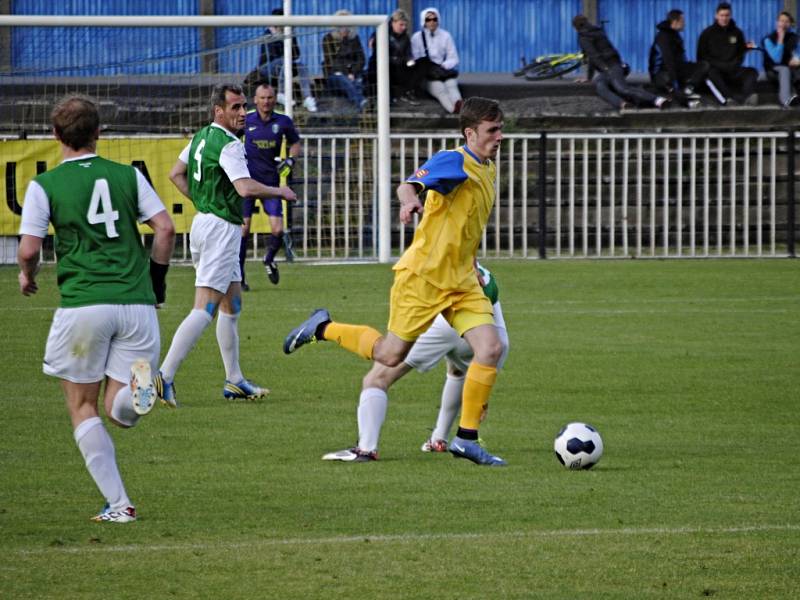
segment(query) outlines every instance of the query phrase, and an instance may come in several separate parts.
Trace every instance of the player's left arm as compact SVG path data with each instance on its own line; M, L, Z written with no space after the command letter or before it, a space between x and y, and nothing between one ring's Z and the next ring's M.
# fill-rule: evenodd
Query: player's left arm
M18 263L20 267L20 272L18 277L21 293L26 296L32 295L38 291L38 287L35 278L39 268L39 258L42 245L43 239L33 235L23 234L20 239L18 251Z

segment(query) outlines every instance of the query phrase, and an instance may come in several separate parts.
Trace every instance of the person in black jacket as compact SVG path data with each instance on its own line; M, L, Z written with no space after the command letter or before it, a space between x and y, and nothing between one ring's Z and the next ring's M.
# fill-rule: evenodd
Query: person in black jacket
M396 9L389 18L388 36L389 40L389 70L390 92L392 103L402 101L412 105L419 105L412 92L419 83L419 73L411 52L411 40L407 32L409 25L409 17L403 9ZM366 79L368 83L367 89L374 95L377 81L377 48L375 42L375 33L369 38L369 47L373 50L368 64Z
M695 63L687 61L683 39L680 33L684 29L685 21L683 12L677 9L673 9L668 12L666 19L657 25L657 33L650 50L648 68L651 79L656 88L670 94L681 94L692 107L699 99L695 91L706 79L710 66L706 61Z
M669 100L662 96L657 96L637 86L629 84L625 80L627 67L601 27L592 25L584 15L578 15L573 18L572 24L578 34L579 44L589 65L589 79L591 80L595 71L600 72L595 81L595 87L599 96L618 109L624 108L631 102L640 105L647 105L663 108L669 106Z
M269 27L264 31L265 41L260 47L258 72L262 81L268 81L274 89L281 89L283 84L282 77L284 62L284 40L282 27ZM310 112L318 112L316 100L313 96L306 66L300 60L300 50L297 39L292 37L292 55L293 73L298 79L304 99L303 106ZM278 103L285 105L285 95L279 91L278 96ZM277 8L272 11L272 15L283 15L283 8Z
M738 102L750 102L756 98L753 94L758 76L756 69L741 66L747 50L756 47L752 42L745 42L744 34L731 17L731 5L723 1L717 7L715 15L715 23L705 29L701 34L698 41L697 54L698 61L706 61L710 64L709 75L711 82L708 87L721 105L728 105Z
M365 57L362 45L357 32L348 27L342 27L326 34L322 39L323 61L323 72L327 80L327 84L330 90L345 95L354 107L364 110L369 102L363 97L363 77L365 62ZM334 12L335 16L351 15L350 11L343 9Z
M791 30L795 20L790 13L783 11L778 15L775 31L764 37L761 44L764 51L764 66L768 79L779 84L779 99L781 106L788 108L800 104L800 96L795 92L800 91L800 49L798 49L798 35Z

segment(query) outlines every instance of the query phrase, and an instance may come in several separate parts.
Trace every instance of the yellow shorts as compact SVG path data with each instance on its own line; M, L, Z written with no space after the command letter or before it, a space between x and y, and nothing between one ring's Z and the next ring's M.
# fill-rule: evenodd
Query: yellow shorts
M390 316L387 330L405 341L414 341L429 328L438 314L442 315L460 335L473 328L485 324L494 324L492 305L475 279L475 286L468 290L442 290L431 284L408 269L401 269L396 272L390 295Z

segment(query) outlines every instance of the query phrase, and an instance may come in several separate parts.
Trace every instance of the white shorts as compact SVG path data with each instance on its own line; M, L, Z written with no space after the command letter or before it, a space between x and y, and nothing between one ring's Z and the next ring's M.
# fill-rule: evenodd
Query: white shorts
M47 341L43 366L44 373L76 383L91 383L101 381L108 376L122 383L130 380L130 367L134 360L142 358L149 361L152 369L157 373L160 348L160 332L155 307L148 305L117 305L104 304L73 308L60 308L56 310Z
M226 293L231 283L241 281L241 275L239 261L239 254L241 239L241 227L210 213L198 213L193 219L190 235L190 248L192 259L196 272L195 286L212 288L222 293Z
M404 360L406 364L420 372L425 372L433 368L442 358L446 358L452 365L462 372L466 372L473 357L473 353L471 347L449 324L442 316L438 315L431 326L416 340L409 353ZM494 319L504 350L498 365L498 370L502 367L508 352L508 337L500 303L496 302L493 306Z

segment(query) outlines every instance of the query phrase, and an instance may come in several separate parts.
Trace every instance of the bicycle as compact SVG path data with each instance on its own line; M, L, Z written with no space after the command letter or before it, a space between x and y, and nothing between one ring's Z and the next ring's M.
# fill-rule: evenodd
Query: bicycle
M536 58L530 63L526 63L524 55L521 59L522 67L513 73L515 77L520 77L524 76L528 81L537 81L561 77L566 74L577 69L586 62L586 58L582 52L571 53L549 54L540 56ZM605 31L605 25L611 21L605 20L600 20L600 27Z
M579 52L578 53L554 54L543 55L536 58L531 62L526 64L523 56L522 61L522 67L513 73L515 77L520 77L524 76L527 80L536 81L561 77L566 74L577 69L586 61L583 53Z

